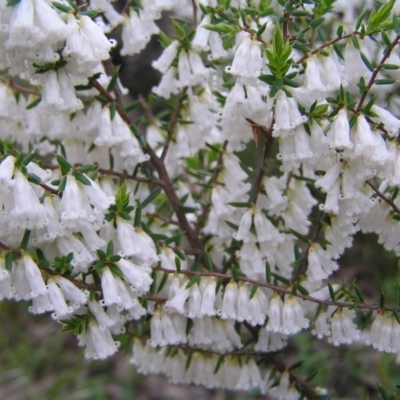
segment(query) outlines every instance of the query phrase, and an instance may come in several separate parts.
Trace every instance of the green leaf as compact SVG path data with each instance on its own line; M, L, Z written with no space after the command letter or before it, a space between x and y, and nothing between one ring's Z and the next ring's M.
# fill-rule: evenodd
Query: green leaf
M64 191L66 186L67 178L65 175L60 181L59 186L58 184L58 189L61 193L62 192Z
M389 0L384 4L376 11L377 10L372 10L372 11L369 18L368 24L367 33L371 33L375 31L386 22L389 18L392 10L395 3L395 0Z
M25 251L27 250L28 245L30 237L31 231L27 229L24 234L21 243L20 248Z
M301 86L295 81L291 79L286 78L288 77L283 77L282 80L284 85L295 88L297 88Z
M307 237L292 229L288 229L287 232L292 234L300 240L304 242L305 243L309 243L309 239Z
M32 174L28 174L27 178L29 182L31 182L37 185L40 185L41 183L41 178L35 174L31 173Z
M313 322L316 322L320 316L323 310L324 306L323 304L319 304L319 305L313 318Z
M313 30L317 29L320 25L322 25L325 20L325 18L324 17L320 17L310 22L309 27L310 25L311 29L315 29Z
M266 261L266 279L267 283L271 283L271 270L270 265L268 261Z
M271 273L271 276L278 281L279 281L285 284L289 284L290 282L290 280L286 278L281 276L281 275L275 273Z
M374 84L379 85L390 85L395 83L396 81L396 79L378 79L374 81Z
M102 11L94 10L90 10L86 11L81 11L80 14L88 17L92 19L93 19L102 14L103 13Z
M386 70L396 70L400 68L400 66L399 65L391 64L382 64L382 68Z
M91 186L91 182L90 181L85 174L79 172L74 174L77 181L78 181L87 186Z
M181 261L179 257L175 256L175 264L177 272L180 273L181 269Z
M217 23L219 24L212 25L208 24L202 25L202 27L208 30L216 32L223 34L231 34L236 33L240 30L239 29L238 27L222 23Z
M106 251L106 253L108 256L112 256L114 253L114 244L112 240L108 243Z
M134 226L139 227L141 226L141 219L142 209L141 205L138 205L136 208L135 212L134 225Z
M125 107L124 106L124 110L128 113L132 111L138 107L141 103L140 100L138 100L136 101Z
M241 162L240 161L240 166L245 173L252 179L255 179L256 177L254 173L245 163Z
M168 273L164 273L160 283L157 290L156 294L159 294L157 293L161 292L168 280L168 275L169 275Z
M110 116L111 121L113 121L115 117L116 113L116 104L114 101L110 106L109 108Z
M32 109L38 105L41 101L41 97L38 97L37 99L28 104L25 108L25 109L30 110L28 109ZM22 0L18 0L18 2L20 1Z
M6 254L5 259L5 266L7 271L11 272L12 268L13 260L13 253L10 251L9 250Z
M227 204L231 205L232 207L239 208L248 208L252 207L252 203L246 202L232 202Z
M361 52L361 54L360 52L361 58L364 63L369 70L369 71L373 72L374 71L374 67L373 66L366 56Z
M193 275L190 279L188 283L187 283L185 288L188 289L196 283L199 283L200 279L200 275Z
M336 301L336 298L335 293L333 288L330 284L329 282L328 285L330 296L332 301Z
M205 254L205 258L207 266L207 269L211 271L213 271L213 265L211 257L207 251Z
M249 297L250 301L255 295L259 287L258 283L257 285L256 283L255 286L254 284L250 293Z
M107 87L107 91L110 92L112 92L114 89L117 82L117 81L119 74L120 66L118 66L114 68L114 71L109 83Z
M56 159L61 168L62 175L66 175L70 170L72 167L65 158L59 155L56 155Z
M355 28L355 30L358 30L360 27L365 15L366 10L364 10L359 16L356 21Z
M73 9L69 7L64 4L57 2L52 2L52 5L57 9L61 11L66 13L70 13L72 10Z
M363 302L364 304L364 299L362 294L359 289L355 286L354 288L358 298L362 304Z
M150 193L150 194L141 204L142 209L146 207L149 204L161 193L162 189L161 187L157 187L155 190Z

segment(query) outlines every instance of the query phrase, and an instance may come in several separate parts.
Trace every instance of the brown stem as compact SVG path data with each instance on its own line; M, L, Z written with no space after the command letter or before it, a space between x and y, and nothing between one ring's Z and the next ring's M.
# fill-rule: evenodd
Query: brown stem
M342 40L349 38L354 35L360 35L360 32L356 31L353 32L336 38L328 42L323 43L322 45L312 51L308 54L305 55L297 61L296 60L295 64L300 64L302 63L308 58L312 55L317 54L317 53L325 48L330 46Z
M271 129L262 129L265 135L265 140L262 159L258 173L254 184L252 197L251 201L253 204L257 204L257 199L260 191L263 178L265 174L265 164L270 154L273 142L273 139ZM252 126L254 131L255 126Z
M211 190L215 187L218 181L218 177L221 171L221 167L223 166L223 156L228 144L228 143L227 139L223 144L223 146L220 152L216 167L215 167L213 175L211 179L210 186L211 184ZM210 198L203 207L202 211L201 216L197 224L197 227L196 232L198 233L205 224L207 220L209 213L211 209L211 198Z
M193 19L192 23L194 27L195 26L197 25L197 5L195 0L192 0Z
M162 152L161 159L163 161L164 161L168 151L171 142L173 138L178 119L180 113L182 108L184 99L185 99L188 88L189 87L185 87L182 91L181 95L176 106L170 122L166 141Z
M203 272L188 270L180 270L180 274L191 276L203 276L214 277L220 279L229 280L233 279L267 288L279 293L286 295L291 295L306 301L327 306L333 306L341 308L351 308L369 310L381 310L380 306L376 304L356 303L327 300L320 300L309 295L305 295L298 292L294 293L291 289L285 288L269 283L256 280L241 276L234 276L222 273L211 271ZM173 274L177 274L176 270L167 269L160 267L156 267L155 270L158 271ZM390 311L400 311L400 307L386 307L385 305L384 309Z
M377 76L382 68L383 65L387 59L390 55L392 50L396 46L400 39L400 33L399 33L392 42L390 47L388 47L381 59L378 65L374 70L368 83L366 89L363 93L359 102L356 110L359 111L362 107L365 100L371 88L375 82Z
M389 204L394 211L399 214L400 214L400 208L396 206L396 205L392 200L387 197L377 188L369 181L366 181L366 184L371 187L371 188L375 193L375 194L388 204Z

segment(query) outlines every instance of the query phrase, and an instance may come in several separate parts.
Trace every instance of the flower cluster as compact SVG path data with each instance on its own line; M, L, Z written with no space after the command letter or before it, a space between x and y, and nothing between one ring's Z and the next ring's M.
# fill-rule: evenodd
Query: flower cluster
M400 39L399 2L391 0L374 10L370 1L362 15L360 2L333 1L329 7L323 2L273 0L267 9L264 1L161 0L129 1L120 13L109 0L94 0L88 6L70 1L58 3L45 0L12 0L0 3L0 299L29 301L32 314L51 312L52 318L77 337L87 359L104 359L119 351L119 335L134 336L133 362L141 373L164 373L175 383L194 383L213 388L244 390L258 389L279 399L315 398L326 393L301 379L274 353L285 348L291 336L310 328L312 335L338 346L363 340L377 350L400 355L400 310L384 304L366 303L357 285L336 282L341 257L357 232L377 234L382 247L400 257L400 143L400 101L392 89L400 77L398 45ZM163 76L148 96L130 101L109 54L113 50L124 56L140 54L153 35L157 35L165 49L150 65ZM175 38L171 40L156 23L166 10L174 16ZM363 335L357 323L360 312L371 326Z

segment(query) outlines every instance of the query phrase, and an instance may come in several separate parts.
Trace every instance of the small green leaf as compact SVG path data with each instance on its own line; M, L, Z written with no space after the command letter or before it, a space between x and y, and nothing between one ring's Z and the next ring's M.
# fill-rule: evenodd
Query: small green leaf
M115 117L116 113L116 103L114 102L110 105L109 109L110 115L110 120L113 121Z
M249 297L250 301L255 295L259 287L258 283L257 285L256 283L255 286L254 284L250 293Z
M205 254L205 258L207 266L207 269L211 271L213 271L213 265L211 257L207 251Z
M72 9L64 4L57 2L52 2L52 5L57 9L61 11L67 13L69 13L73 10Z
M323 304L319 304L319 305L313 318L313 322L316 322L320 316L323 310L324 306Z
M395 83L396 81L396 79L378 79L374 81L374 84L379 85L390 85Z
M5 262L6 270L10 272L11 272L12 268L13 260L13 253L10 251L9 250L6 254L5 258Z
M268 261L266 261L266 279L267 283L271 283L271 270L270 265Z
M328 285L330 296L332 301L336 301L336 298L335 293L333 288L330 284L329 282Z
M112 92L114 89L118 79L120 66L117 66L114 70L113 74L107 87L107 91L110 92Z
M41 178L35 174L31 173L32 174L28 174L27 178L29 182L31 182L37 185L40 185L41 183Z
M65 158L59 155L56 155L56 159L61 168L62 175L66 175L70 170L72 167Z
M168 275L169 275L168 273L164 273L158 288L156 293L157 295L160 291L161 292L168 280Z
M310 22L309 26L313 29L315 30L316 29L321 25L322 25L325 20L325 18L324 17L320 17Z
M30 237L31 231L27 229L24 234L21 243L20 247L21 249L26 251L27 249Z
M149 204L161 193L162 189L161 187L157 187L154 191L150 193L150 194L141 204L142 209L146 207Z
M175 256L175 264L177 272L180 273L181 269L181 261L179 257Z
M199 283L200 279L200 275L193 275L190 279L188 283L187 283L185 288L188 289L196 283Z
M90 186L91 186L91 182L90 181L85 174L78 172L79 173L75 173L75 176L76 180L80 182L85 185Z
M231 205L232 207L239 208L248 208L252 207L252 203L246 202L232 202L227 204Z
M37 99L28 104L28 105L24 108L28 110L33 108L37 106L40 102L41 101L41 97L38 97ZM18 2L20 1L22 0L18 0Z

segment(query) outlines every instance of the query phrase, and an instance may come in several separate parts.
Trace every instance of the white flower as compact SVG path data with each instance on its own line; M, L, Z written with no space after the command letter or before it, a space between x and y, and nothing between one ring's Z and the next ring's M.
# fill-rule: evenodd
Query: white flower
M37 194L25 176L19 171L15 171L15 173L12 187L13 191L14 204L15 204L10 213L12 217L10 224L14 227L18 227L20 229L32 229L35 227L43 227L43 221L44 207L40 202Z
M31 296L34 297L41 295L46 294L48 290L43 280L43 278L39 269L35 262L33 260L31 256L25 255L22 260L25 270L26 277L28 282L31 289Z
M94 321L89 324L88 332L85 332L78 336L79 344L82 346L86 346L85 353L85 358L98 360L97 359L102 360L116 353L118 350L120 343L113 340L110 331L107 329L102 329Z
M302 329L308 328L309 324L309 320L304 317L304 313L302 308L300 304L295 297L287 296L283 304L282 313L282 324L281 333L288 335L292 335L298 332Z
M262 64L261 43L255 40L252 40L250 36L246 36L242 41L236 51L233 61L232 66L226 68L226 71L234 75L247 78L258 78L261 72Z
M226 285L224 292L222 305L220 313L219 313L222 319L237 319L237 313L236 308L238 293L238 287L236 281L231 281Z
M57 285L54 279L49 278L47 282L48 292L48 296L50 300L54 310L53 316L52 314L53 319L57 319L66 315L72 314L73 310L73 306L69 307L65 301L63 293Z
M297 103L292 97L288 97L283 90L279 90L276 95L275 112L275 121L273 127L273 135L276 137L280 135L281 131L285 131L294 129L297 126L307 121L307 116L302 116L298 109Z
M281 332L282 320L282 313L283 303L279 295L275 294L274 294L270 301L270 305L268 313L269 320L266 326L266 330L268 331L275 332Z
M217 282L216 282L215 278L212 277L208 278L203 278L202 281L205 281L204 289L202 292L202 299L200 311L201 315L205 315L212 316L216 314L215 304L216 292L216 286Z
M103 299L100 304L104 305L109 306L113 304L118 304L121 302L121 298L119 295L119 289L116 281L110 268L106 267L101 270L101 284L103 295Z
M342 108L338 113L331 126L330 130L328 134L328 138L330 147L335 149L342 150L346 148L350 149L353 147L353 143L350 140L350 128L346 109Z
M60 288L63 295L70 303L74 308L78 308L81 305L86 304L88 292L87 294L75 286L72 282L65 278L61 276L54 276L53 279L57 284Z
M327 340L337 346L341 344L350 344L360 338L360 332L352 321L352 319L354 316L354 311L337 310L334 315L330 318L331 328L331 337Z
M163 52L161 56L160 56L158 60L152 62L152 66L163 74L165 74L170 67L178 52L179 42L177 41L173 41Z
M149 289L152 282L150 275L150 270L145 267L136 265L129 261L122 258L116 262L116 264L123 274L126 281L139 293L146 293Z
M374 121L382 123L388 132L390 136L395 137L398 133L400 129L400 120L398 119L394 116L389 111L374 104L371 108L371 112L377 115L376 117L371 117Z

